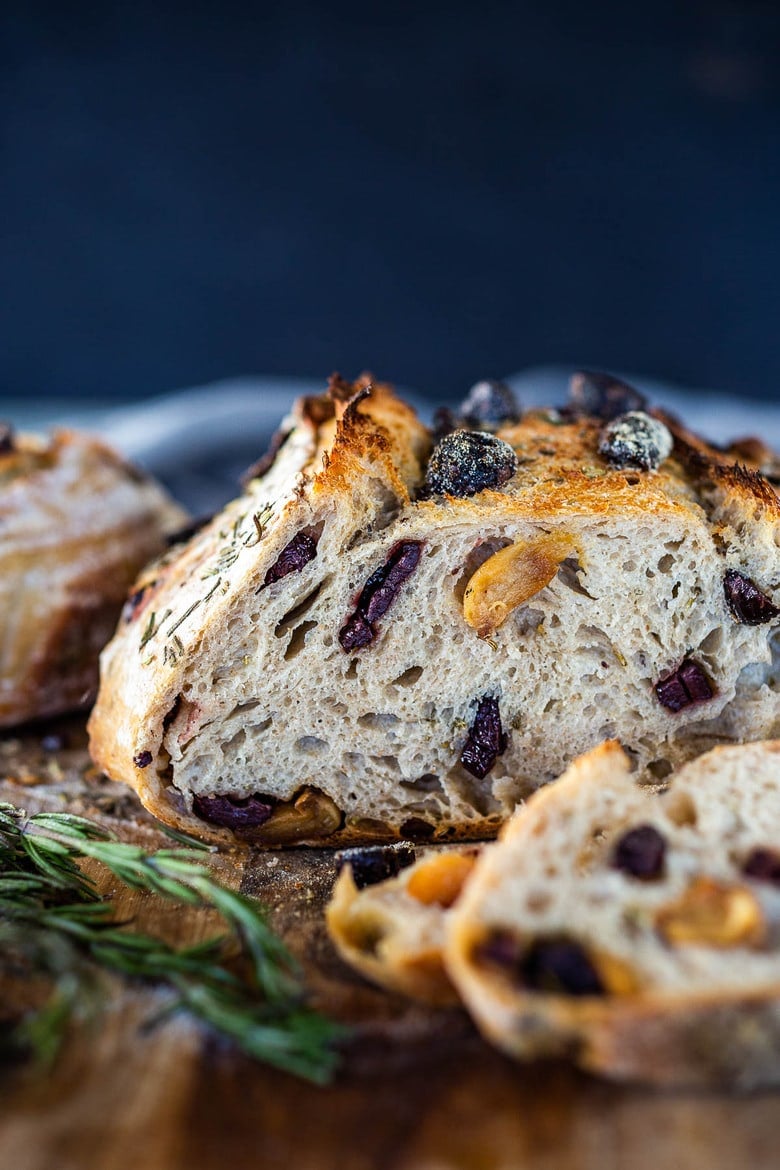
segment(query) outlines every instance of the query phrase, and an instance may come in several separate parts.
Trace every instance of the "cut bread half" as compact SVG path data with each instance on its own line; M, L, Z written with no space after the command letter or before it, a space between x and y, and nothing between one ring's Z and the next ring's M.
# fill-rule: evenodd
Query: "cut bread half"
M487 1038L516 1057L567 1056L588 1069L613 1077L657 1083L749 1087L780 1083L780 741L718 748L682 768L661 797L639 787L627 756L616 743L607 743L575 762L558 782L533 796L508 824L499 843L487 849L447 919L446 967L464 1002Z
M647 783L662 781L672 769L716 742L772 737L780 726L780 687L775 659L780 608L780 502L769 480L661 418L639 410L635 392L596 380L563 411L517 411L505 404L500 419L472 404L434 434L390 390L366 377L352 385L334 377L327 395L302 400L243 494L186 544L151 568L139 585L136 606L103 656L101 689L90 723L93 758L111 777L131 784L155 816L178 828L224 844L343 843L399 839L439 841L492 837L520 802L579 754L607 738L620 739Z

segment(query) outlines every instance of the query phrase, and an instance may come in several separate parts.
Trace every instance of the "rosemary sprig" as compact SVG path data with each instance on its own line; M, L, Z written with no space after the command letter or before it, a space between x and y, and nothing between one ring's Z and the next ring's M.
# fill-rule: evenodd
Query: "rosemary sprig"
M30 816L8 804L0 804L0 975L46 974L55 986L43 1007L27 1013L6 1038L6 1048L31 1049L48 1060L54 1057L71 1021L82 1012L84 999L93 998L101 969L168 986L175 993L171 1010L183 1008L260 1061L324 1084L329 1079L336 1062L334 1043L341 1033L337 1027L305 1006L300 970L280 939L272 931L255 903L217 882L208 869L194 860L195 849L163 849L151 855L135 845L122 842L87 819L67 813L41 813ZM228 930L225 935L197 945L179 949L117 921L111 904L101 899L94 882L79 867L85 858L97 862L126 885L180 903L216 909Z

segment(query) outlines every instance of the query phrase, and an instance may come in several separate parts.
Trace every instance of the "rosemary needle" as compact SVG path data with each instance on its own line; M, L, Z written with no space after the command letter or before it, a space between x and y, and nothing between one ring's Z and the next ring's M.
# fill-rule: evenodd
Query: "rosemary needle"
M29 816L9 804L0 803L0 975L47 976L54 988L42 1007L28 1011L20 1022L0 1032L0 1046L13 1051L31 1050L47 1061L53 1059L71 1022L99 997L100 971L106 970L171 988L175 1003L258 1060L322 1084L328 1081L336 1065L335 1044L343 1030L306 1007L300 970L255 903L222 885L196 858L195 848L164 849L151 854L135 845L119 841L95 823L69 813L41 813ZM213 908L227 927L224 936L193 946L179 949L116 920L112 905L101 898L93 881L79 867L86 858L97 862L126 885L175 902Z

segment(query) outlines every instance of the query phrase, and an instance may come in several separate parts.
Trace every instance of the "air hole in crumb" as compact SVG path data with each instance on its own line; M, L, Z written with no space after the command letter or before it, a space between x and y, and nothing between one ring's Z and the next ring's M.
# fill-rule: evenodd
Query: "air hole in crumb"
M563 561L558 571L557 576L562 585L576 593L592 600L592 595L585 589L580 580L580 573L585 577L585 572L579 560L575 557L569 557Z
M721 627L716 627L704 638L699 647L700 656L708 656L718 658L723 646L723 631Z
M438 775L430 773L426 773L413 780L405 779L400 781L400 786L408 790L420 793L425 793L444 792L443 786Z
M302 736L295 743L295 749L307 754L320 754L329 748L328 742L315 736Z
M318 621L309 620L303 622L294 629L284 653L284 659L289 660L295 658L305 646L307 633L318 626Z
M414 685L419 680L423 673L423 668L419 666L413 666L406 670L393 681L393 685L404 687L409 687Z
M668 574L671 570L675 563L675 557L670 554L667 554L660 558L658 565L658 570L663 574Z
M358 668L358 660L356 657L351 659L349 666L344 674L344 678L351 680L357 678Z
M515 629L518 635L523 636L535 632L538 627L544 622L545 616L544 612L529 606L523 606L515 611L514 619Z
M276 638L281 638L289 629L298 624L300 620L312 607L315 603L326 582L327 579L318 583L316 587L299 603L285 614L276 626L274 631Z
M653 777L660 781L664 780L670 775L673 770L672 765L669 760L664 759L652 760L647 766L647 769Z
M359 717L357 722L361 727L369 729L384 730L400 722L399 716L389 713L368 713Z
M372 755L368 757L371 761L387 771L398 773L400 770L400 766L396 757L392 755Z

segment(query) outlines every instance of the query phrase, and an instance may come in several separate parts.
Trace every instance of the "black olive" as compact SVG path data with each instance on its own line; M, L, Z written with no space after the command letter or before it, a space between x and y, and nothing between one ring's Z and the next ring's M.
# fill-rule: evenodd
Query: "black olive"
M511 446L499 438L483 432L458 430L442 438L431 454L426 475L426 483L431 492L459 497L469 497L488 488L497 488L505 483L516 473L518 465L517 457Z
M357 888L361 889L398 875L403 869L413 864L416 858L415 849L410 845L403 842L396 844L349 848L336 853L336 864L338 873L347 865L351 867L353 879Z

